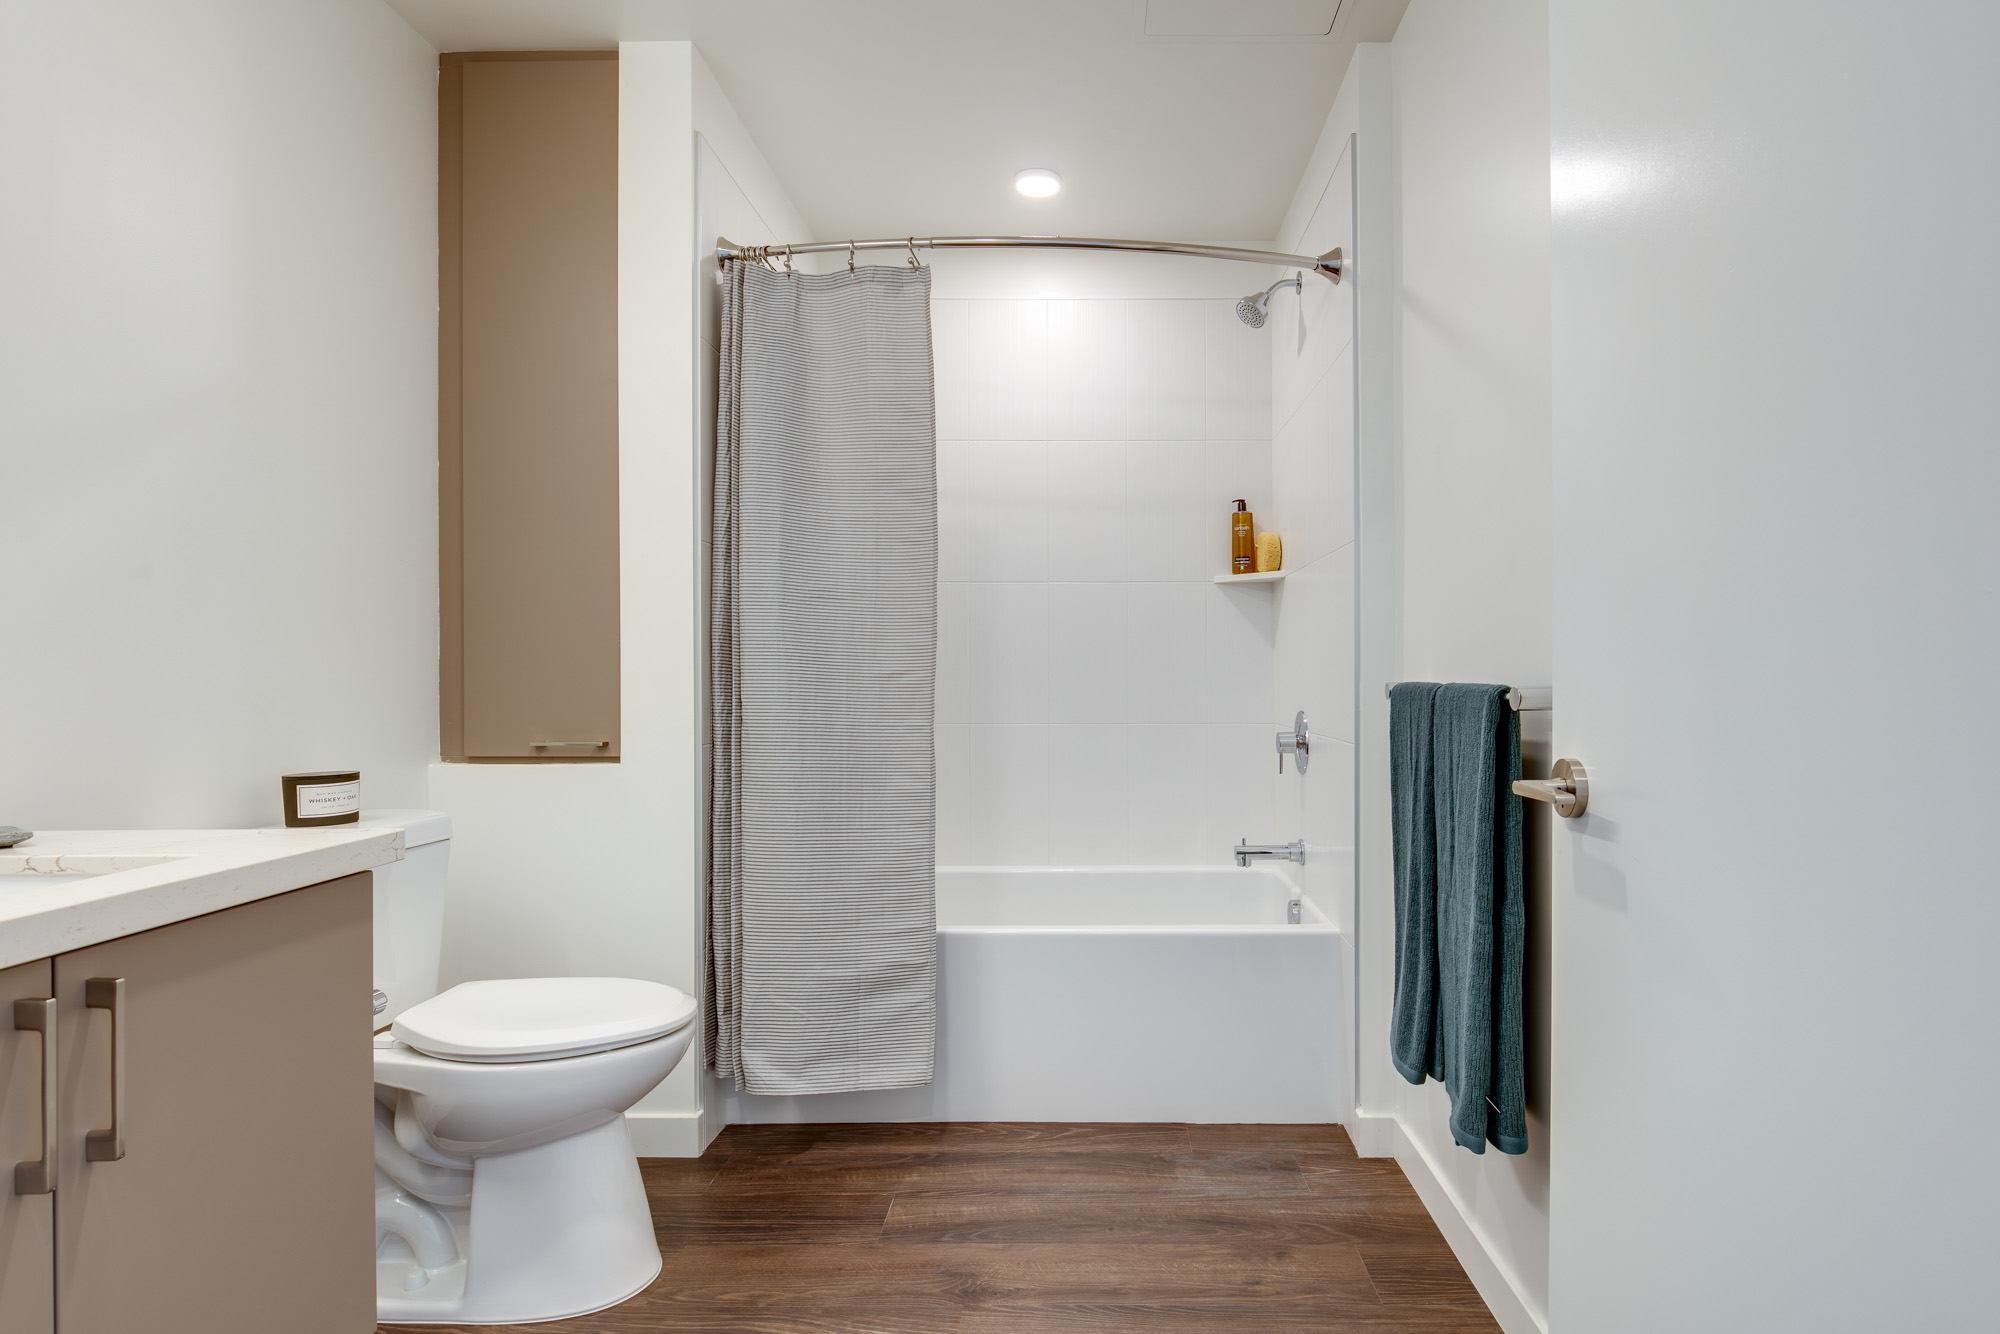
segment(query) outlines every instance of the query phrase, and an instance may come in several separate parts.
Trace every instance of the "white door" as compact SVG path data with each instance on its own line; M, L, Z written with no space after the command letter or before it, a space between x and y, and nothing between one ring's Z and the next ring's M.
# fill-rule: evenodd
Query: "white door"
M1559 831L1556 848L1550 1314L1554 1332L1993 1330L2000 1087L2000 341L1999 5L1554 1L1552 10L1555 751L1588 765L1590 813Z

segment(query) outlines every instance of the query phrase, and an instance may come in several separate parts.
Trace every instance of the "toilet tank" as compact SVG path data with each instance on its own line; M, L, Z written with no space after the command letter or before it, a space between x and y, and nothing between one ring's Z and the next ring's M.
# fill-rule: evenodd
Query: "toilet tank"
M451 835L450 817L440 812L420 810L363 810L360 827L403 829L406 838L403 859L373 869L373 950L375 999L374 1030L386 1028L402 1011L437 994L445 886Z

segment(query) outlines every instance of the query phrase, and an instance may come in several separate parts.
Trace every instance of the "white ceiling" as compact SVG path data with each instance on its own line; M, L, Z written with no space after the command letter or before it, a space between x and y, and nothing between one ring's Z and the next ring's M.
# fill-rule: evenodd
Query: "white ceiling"
M985 231L1145 237L1226 244L1267 242L1277 230L1356 43L1391 37L1408 0L1150 0L1109 0L430 0L386 0L440 50L602 48L623 40L692 39L820 239ZM1011 189L1016 170L1048 166L1063 174L1064 191L1052 201L1025 201ZM1240 34L1310 31L1331 21L1331 32L1313 37Z

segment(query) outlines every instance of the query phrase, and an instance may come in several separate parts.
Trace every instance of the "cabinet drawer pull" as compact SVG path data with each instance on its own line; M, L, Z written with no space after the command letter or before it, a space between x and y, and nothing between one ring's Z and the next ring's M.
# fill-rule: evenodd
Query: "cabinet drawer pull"
M14 1190L18 1196L53 1193L56 1159L57 1086L55 1033L57 1001L53 998L24 998L13 1001L14 1030L39 1032L41 1059L41 1132L40 1157L17 1163L14 1172Z
M116 1161L126 1156L123 1134L125 1125L126 1037L125 978L87 978L85 985L85 1003L88 1008L109 1010L111 1025L111 1049L110 1064L112 1115L109 1129L88 1131L85 1147L86 1160L92 1162Z

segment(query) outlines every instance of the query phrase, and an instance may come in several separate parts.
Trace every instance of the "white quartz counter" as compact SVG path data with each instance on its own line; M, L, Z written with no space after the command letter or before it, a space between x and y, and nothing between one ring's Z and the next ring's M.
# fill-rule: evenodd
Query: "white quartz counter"
M403 857L403 830L328 825L303 829L40 832L24 843L0 851L0 968L40 959L374 868Z

